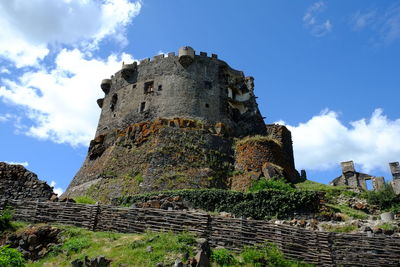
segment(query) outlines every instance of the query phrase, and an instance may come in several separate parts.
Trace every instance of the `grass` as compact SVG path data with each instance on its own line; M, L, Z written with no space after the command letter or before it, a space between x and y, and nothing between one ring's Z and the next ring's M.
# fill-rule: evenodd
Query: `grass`
M156 263L171 264L178 258L182 259L186 251L191 256L193 256L192 247L195 243L195 239L193 235L185 232L176 234L169 232L163 232L157 233L151 232L147 232L143 234L126 234L110 232L93 232L80 228L70 226L56 225L56 227L63 229L63 234L64 244L54 248L52 252L44 258L36 262L29 262L26 266L70 266L70 262L76 259L82 259L86 256L93 258L103 254L107 258L112 260L111 266L118 266L122 265L133 266L156 266ZM148 252L146 248L152 246L152 251Z
M398 228L390 223L384 223L377 226L377 227L382 229L383 230L394 230Z
M97 201L94 199L88 196L79 196L74 198L74 200L77 202L75 203L86 204L96 204Z
M326 204L326 206L332 209L336 212L339 212L344 214L355 219L368 219L368 215L364 212L363 211L354 209L349 207L345 205L331 204Z
M224 248L214 249L211 256L212 262L212 266L236 266L257 267L268 266L281 267L285 267L289 266L294 267L308 267L314 265L303 263L303 262L287 259L279 249L274 244L268 243L244 247L243 251L239 254L234 253Z
M325 195L328 200L333 200L341 195L345 196L350 197L358 196L359 195L355 192L348 190L351 188L344 186L335 186L324 184L323 184L309 180L299 183L295 184L296 188L303 190L316 191L325 192L326 195Z
M161 263L165 266L173 266L176 259L180 259L185 263L194 255L197 242L193 234L186 232L177 233L169 232L148 232L141 234L127 234L111 232L94 232L78 227L55 224L53 226L62 230L61 234L62 244L54 246L48 255L36 262L27 262L26 266L36 267L43 266L70 266L72 261L79 259L83 260L85 256L92 258L102 255L111 260L111 266L156 266L157 263ZM245 247L241 254L235 253L226 249L216 249L212 251L211 266L264 266L263 263L267 262L273 266L294 266L313 266L307 264L291 260L285 258L283 254L277 247L272 244L265 244L249 247Z
M349 233L359 228L355 225L334 225L324 224L322 226L324 230L329 232L344 233Z

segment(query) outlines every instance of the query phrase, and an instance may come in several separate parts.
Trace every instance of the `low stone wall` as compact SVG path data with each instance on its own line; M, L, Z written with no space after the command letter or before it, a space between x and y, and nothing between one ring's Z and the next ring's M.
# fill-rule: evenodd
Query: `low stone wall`
M74 225L100 231L115 231L129 233L140 233L148 229L156 231L165 231L170 230L178 232L185 230L195 233L201 237L208 238L212 246L221 245L231 249L238 250L244 246L266 242L273 242L289 257L303 260L309 263L313 263L319 266L400 266L400 238L382 236L370 237L360 234L342 234L323 232L318 232L282 225L277 225L259 220L250 220L238 218L226 218L197 212L169 211L158 209L125 208L103 205L91 205L56 202L30 202L0 200L0 207L11 206L15 213L15 219L32 222L54 222Z

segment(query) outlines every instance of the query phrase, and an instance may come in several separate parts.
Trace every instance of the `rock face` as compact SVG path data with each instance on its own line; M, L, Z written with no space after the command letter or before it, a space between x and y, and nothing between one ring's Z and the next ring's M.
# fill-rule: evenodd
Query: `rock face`
M87 158L69 186L64 196L75 196L87 194L93 197L110 199L121 195L168 189L218 187L216 188L229 188L229 175L235 168L234 139L257 135L277 138L282 145L279 149L269 148L276 164L282 167L292 180L296 180L298 176L294 169L292 143L289 131L283 126L266 126L259 111L254 93L254 78L244 76L243 72L232 69L215 55L209 57L202 51L198 56L191 47L180 48L178 57L173 53L157 56L153 60L147 59L138 63L126 64L110 79L104 79L100 85L106 96L97 102L102 110L95 137L90 144Z
M54 195L53 188L51 187L45 182L38 179L36 174L29 171L21 165L8 164L4 162L0 162L0 198L7 199L24 200L37 200L44 201L49 200Z
M8 237L6 244L13 248L16 248L23 253L24 257L27 259L34 261L45 256L52 248L60 243L59 232L60 234L60 229L46 225L44 226L32 226L22 232L15 233Z

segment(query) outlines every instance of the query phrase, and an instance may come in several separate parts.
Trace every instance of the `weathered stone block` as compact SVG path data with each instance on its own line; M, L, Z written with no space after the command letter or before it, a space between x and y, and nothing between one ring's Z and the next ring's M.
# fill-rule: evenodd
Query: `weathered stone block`
M341 162L342 173L345 174L349 172L353 172L354 174L355 170L355 169L353 161L347 161L345 162Z

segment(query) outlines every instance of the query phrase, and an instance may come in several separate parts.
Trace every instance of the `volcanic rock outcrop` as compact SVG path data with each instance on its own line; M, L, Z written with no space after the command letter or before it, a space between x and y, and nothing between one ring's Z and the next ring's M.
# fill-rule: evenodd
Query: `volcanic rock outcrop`
M10 164L4 162L0 162L0 198L3 199L26 200L38 200L43 201L50 200L53 196L56 197L53 191L53 188L49 186L46 182L39 180L36 174L27 170L24 166L20 165Z
M253 180L252 172L256 172L258 177L275 174L284 177L291 182L300 179L294 165L291 134L283 125L265 125L256 102L253 77L245 77L243 72L232 69L229 65L212 54L210 58L205 52L196 53L191 47L182 47L177 55L170 53L166 56L162 55L129 64L123 64L122 69L101 83L101 87L105 94L104 98L97 100L101 113L95 137L90 143L88 154L83 165L69 186L64 196L89 195L100 200L111 199L122 195L169 189L198 188L230 188L238 180L247 180L245 187ZM254 137L266 138L263 143L256 141L236 146L244 137Z

